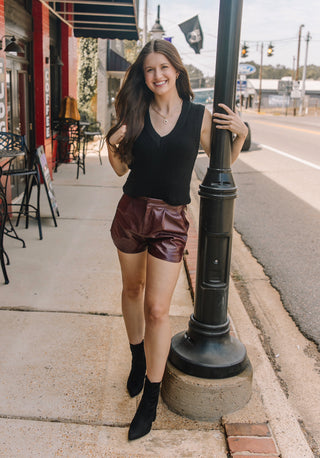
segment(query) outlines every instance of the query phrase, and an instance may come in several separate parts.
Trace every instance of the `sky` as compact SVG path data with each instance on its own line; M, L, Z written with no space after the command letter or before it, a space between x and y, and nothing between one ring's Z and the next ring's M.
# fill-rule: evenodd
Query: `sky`
M264 47L263 60L263 65L283 65L292 69L297 57L299 29L303 23L301 40L299 66L303 66L305 61L307 32L310 32L311 38L309 45L307 64L312 64L320 66L320 0L243 0L242 21L240 43L246 42L249 50L247 59L240 58L238 62L254 61L260 65L262 42ZM173 37L172 42L178 50L185 64L192 64L203 72L204 76L213 76L215 72L216 51L219 9L220 0L148 0L148 30L151 29L157 17L157 5L160 5L160 22L165 31L165 36ZM198 14L204 37L203 48L198 56L189 45L178 25L189 19ZM145 0L140 0L139 25L143 29ZM270 41L274 47L274 55L268 58L266 50Z

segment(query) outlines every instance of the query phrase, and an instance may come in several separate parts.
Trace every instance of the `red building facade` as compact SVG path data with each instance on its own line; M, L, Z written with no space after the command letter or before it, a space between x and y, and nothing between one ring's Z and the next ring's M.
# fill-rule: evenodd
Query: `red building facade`
M62 98L68 95L77 98L77 38L74 37L72 28L54 16L46 5L37 0L33 0L29 2L10 0L0 0L0 35L2 39L2 49L0 53L0 130L25 136L26 142L30 150L43 144L51 173L55 161L55 157L52 150L52 133L51 128L53 117L57 117ZM21 52L10 52L4 50L13 37L21 49ZM56 68L58 56L60 65L58 73ZM18 195L20 190L16 189L14 194ZM55 100L53 106L52 96Z
M41 2L37 0L0 0L0 35L2 46L0 53L0 130L23 135L30 150L43 144L51 174L56 160L52 139L52 122L58 118L62 100L67 96L77 99L77 79L78 37L89 37L137 39L137 4L133 1L130 9L130 0L126 4L127 11L122 10L123 3L113 2L111 17L108 2L97 3L88 1L80 4L74 3ZM19 52L8 51L8 45L12 40L21 47ZM17 184L12 187L13 191L12 198L20 194L21 190ZM128 17L128 25L123 27L124 15Z

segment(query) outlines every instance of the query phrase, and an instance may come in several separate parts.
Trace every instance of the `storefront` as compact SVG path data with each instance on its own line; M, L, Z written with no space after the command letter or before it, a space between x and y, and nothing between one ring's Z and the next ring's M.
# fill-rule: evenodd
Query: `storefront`
M30 150L43 144L51 174L54 166L55 156L52 150L51 131L52 121L58 117L62 100L66 95L77 99L77 65L78 37L118 38L123 39L138 39L137 24L138 5L134 0L123 2L86 1L81 3L69 2L47 2L43 0L0 0L0 35L1 39L0 60L0 131L23 135ZM17 197L22 191L23 182L11 181L11 198ZM18 161L14 166L19 167Z

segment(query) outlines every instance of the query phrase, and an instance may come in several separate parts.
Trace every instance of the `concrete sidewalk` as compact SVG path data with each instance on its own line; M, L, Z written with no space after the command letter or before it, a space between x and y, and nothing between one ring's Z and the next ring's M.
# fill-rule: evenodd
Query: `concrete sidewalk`
M0 343L2 350L0 361L0 457L24 457L194 457L256 456L313 457L312 453L265 354L257 334L246 313L236 289L231 280L229 306L235 332L246 346L254 371L253 397L245 408L214 423L193 421L173 413L160 400L157 419L150 434L140 440L129 443L127 437L128 427L135 412L139 399L131 399L126 390L126 381L130 364L130 353L120 308L121 280L117 256L108 231L125 181L117 177L109 165L104 154L102 167L96 155L87 155L87 173L76 180L76 165L63 163L54 176L54 187L60 213L58 227L54 227L44 189L42 193L41 211L43 224L43 241L39 240L35 223L27 231L21 223L18 234L25 239L27 247L23 249L18 241L6 238L4 244L12 262L8 267L9 285L0 284ZM171 307L171 318L173 334L186 328L193 307L186 272L182 269ZM189 210L191 224L190 243L195 236L198 206L196 191L198 183L194 180L192 186L193 200ZM190 251L186 264L191 266L194 260ZM240 241L235 240L234 249L241 249Z

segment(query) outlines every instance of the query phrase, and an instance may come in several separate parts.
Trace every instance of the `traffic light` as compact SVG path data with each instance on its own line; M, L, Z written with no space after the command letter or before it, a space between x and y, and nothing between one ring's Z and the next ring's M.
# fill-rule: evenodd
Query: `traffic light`
M241 53L241 57L244 58L248 56L248 51L249 47L244 43L244 45L242 47Z
M274 46L270 43L267 50L267 56L270 57L274 54L273 53Z

